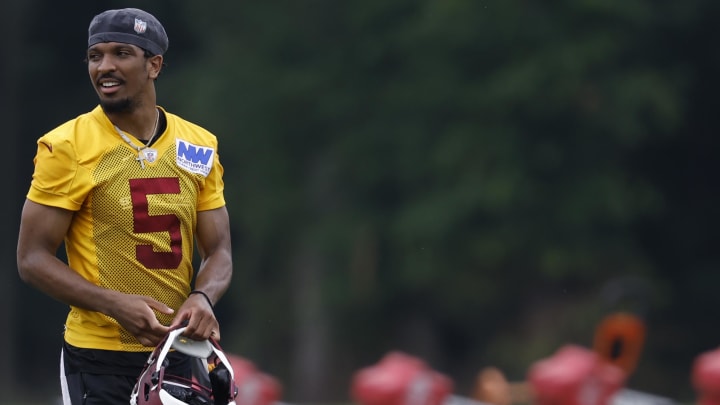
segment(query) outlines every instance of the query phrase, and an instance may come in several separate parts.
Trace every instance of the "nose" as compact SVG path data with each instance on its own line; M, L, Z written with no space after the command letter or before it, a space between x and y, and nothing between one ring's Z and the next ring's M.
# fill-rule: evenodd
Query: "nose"
M113 60L113 58L106 55L101 58L98 62L96 68L99 73L104 73L111 72L116 70L116 66Z

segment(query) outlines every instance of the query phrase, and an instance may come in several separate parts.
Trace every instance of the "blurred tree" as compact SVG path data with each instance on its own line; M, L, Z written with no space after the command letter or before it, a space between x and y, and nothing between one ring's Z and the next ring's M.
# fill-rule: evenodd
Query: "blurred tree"
M28 18L33 2L8 0L0 3L0 15L13 17L6 18L0 29L0 52L3 56L0 66L0 117L6 136L3 143L6 150L11 152L5 153L3 161L6 172L4 184L6 191L13 192L17 189L18 170L20 162L16 159L17 155L11 151L17 150L17 135L26 122L20 106L17 101L23 91L20 78L23 74L23 56L24 52L23 41L30 27ZM17 273L12 270L16 268L15 262L16 232L19 225L19 210L18 199L6 198L0 199L0 211L7 213L2 245L3 249L0 253L0 265L5 271L0 272L0 347L0 401L10 398L18 381L15 365L18 359L15 348L19 341L13 332L17 330L15 326L18 313L14 304L16 295L14 286Z
M182 67L165 85L181 108L199 115L223 137L225 165L233 180L228 192L240 233L237 310L244 315L237 334L244 338L243 351L264 351L269 366L290 377L290 391L302 399L315 399L337 386L331 396L344 394L342 380L356 364L373 361L379 352L397 347L416 352L467 377L481 362L498 361L521 377L527 364L566 340L590 336L601 304L597 302L598 284L624 274L653 275L648 256L634 238L633 224L658 216L665 204L657 189L632 170L636 151L677 129L683 113L679 95L684 88L672 66L655 66L655 34L673 19L673 7L640 1L622 2L568 1L542 5L523 2L452 1L334 2L318 0L307 2L226 3L213 8L189 5L190 24L200 42L196 64ZM309 370L334 370L322 394L312 382L324 376ZM280 365L293 358L300 362L285 371ZM270 298L271 308L256 309Z

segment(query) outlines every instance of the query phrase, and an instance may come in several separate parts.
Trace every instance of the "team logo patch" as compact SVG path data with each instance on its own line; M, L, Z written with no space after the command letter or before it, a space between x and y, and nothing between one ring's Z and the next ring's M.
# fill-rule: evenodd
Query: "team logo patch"
M134 27L134 31L138 34L142 34L146 32L147 26L147 22L137 18L135 18Z
M207 177L212 167L215 151L212 147L202 146L192 144L176 137L176 164L180 167L190 172L202 175L202 176Z
M144 148L146 149L142 149L141 153L142 153L145 160L150 163L154 163L157 160L158 154L157 150L152 148Z

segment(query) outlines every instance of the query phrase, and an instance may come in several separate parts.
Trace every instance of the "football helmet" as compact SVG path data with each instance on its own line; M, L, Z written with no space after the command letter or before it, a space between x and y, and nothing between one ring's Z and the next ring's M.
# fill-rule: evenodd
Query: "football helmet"
M196 341L181 335L186 329L182 327L171 331L150 355L139 378L133 389L130 400L130 405L235 405L235 399L238 393L234 380L234 374L231 363L217 342L213 338L203 341ZM191 362L195 363L193 367L193 377L189 379L169 374L166 370L169 364L168 352L175 350L191 357Z

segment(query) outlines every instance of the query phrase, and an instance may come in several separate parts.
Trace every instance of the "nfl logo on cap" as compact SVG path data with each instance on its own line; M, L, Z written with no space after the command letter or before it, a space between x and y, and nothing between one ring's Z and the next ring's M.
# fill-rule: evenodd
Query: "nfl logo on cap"
M135 18L134 31L139 34L141 34L145 32L147 27L147 22L137 18Z

